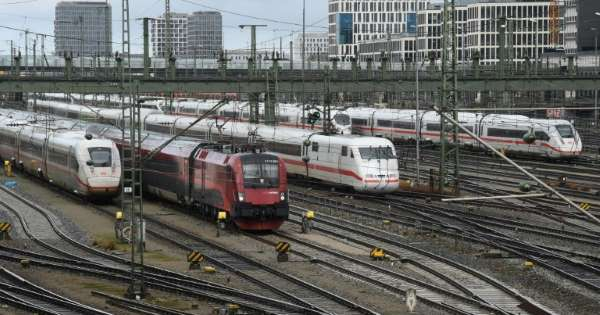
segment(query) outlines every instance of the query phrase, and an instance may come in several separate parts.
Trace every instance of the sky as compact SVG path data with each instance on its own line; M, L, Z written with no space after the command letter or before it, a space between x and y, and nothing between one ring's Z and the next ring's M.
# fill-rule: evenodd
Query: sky
M302 0L171 0L171 12L190 13L196 11L212 10L211 7L222 11L225 49L243 49L249 47L250 35L250 30L240 30L238 24L267 24L267 28L258 28L257 39L260 48L272 48L274 44L279 48L279 38L283 37L284 48L288 47L292 32L302 32ZM0 0L0 55L10 54L10 39L23 51L24 47L24 32L11 30L5 28L27 29L33 32L53 34L54 7L60 0ZM132 37L132 43L131 52L136 53L141 53L143 49L142 42L142 21L134 19L144 17L155 17L164 13L164 0L129 0ZM315 27L307 27L307 31L327 31L327 0L306 0L306 24ZM113 33L113 42L121 42L121 0L110 1L112 7ZM53 52L54 43L52 38L46 38L46 53ZM113 51L122 49L119 44L113 45ZM30 51L33 38L29 35ZM264 18L270 20L262 20L256 18Z

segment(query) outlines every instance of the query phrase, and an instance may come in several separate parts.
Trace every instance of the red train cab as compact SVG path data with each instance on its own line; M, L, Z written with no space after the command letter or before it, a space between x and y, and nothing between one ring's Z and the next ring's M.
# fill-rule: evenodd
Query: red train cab
M220 210L227 211L230 220L243 230L275 230L288 218L289 211L287 181L285 165L281 159L274 155L255 151L244 153L226 154L208 149L202 149L197 152L193 165L194 175L194 187L193 198L205 211L214 212Z

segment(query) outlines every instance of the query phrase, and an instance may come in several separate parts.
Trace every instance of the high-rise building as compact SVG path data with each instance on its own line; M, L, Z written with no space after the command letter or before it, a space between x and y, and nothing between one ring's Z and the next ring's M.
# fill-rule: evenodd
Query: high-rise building
M328 33L322 32L306 32L305 49L305 54L306 60L316 60L320 58L322 62L323 60L327 60L329 43L328 45ZM294 51L294 60L301 61L302 53L302 39L303 35L301 33L294 38L293 46Z
M207 11L198 11L200 12L195 12L188 17L187 38L187 54L189 57L208 58L215 58L222 49L223 42L222 21L222 17L219 12Z
M112 54L112 13L110 3L104 2L63 1L58 3L55 8L54 32L55 38L55 55L61 55L70 54L74 57L83 56L107 56Z
M456 7L457 17L457 56L459 62L471 62L476 54L482 64L494 64L503 59L509 62L523 62L528 59L533 62L536 58L540 63L543 52L552 50L559 51L563 49L564 43L562 36L564 31L560 32L556 41L551 38L551 1L534 1L536 2L498 0L469 0L458 2ZM419 55L418 60L440 60L441 56L442 32L442 7L438 4L431 4L426 9L418 11L417 26L419 38L417 48ZM413 62L415 46L414 47L415 35L411 38L404 34L404 36L392 36L389 41L385 38L373 40L361 44L360 55L362 60L369 58L377 60L381 53L389 50L392 54L392 62ZM563 16L559 16L556 24L562 25Z
M407 32L412 33L416 32L416 11L426 9L431 0L359 0L355 1L339 0L329 0L328 8L329 16L329 57L353 56L358 53L358 43L385 38L389 35Z
M600 33L600 1L594 0L566 0L565 5L565 12L564 16L565 24L565 51L572 54L578 51L596 51L596 39Z
M188 20L188 15L179 13L170 13L171 35L171 47L174 57L185 57L187 53ZM167 31L164 13L163 16L158 17L151 20L150 40L152 47L152 55L155 57L165 57L166 43L166 39Z

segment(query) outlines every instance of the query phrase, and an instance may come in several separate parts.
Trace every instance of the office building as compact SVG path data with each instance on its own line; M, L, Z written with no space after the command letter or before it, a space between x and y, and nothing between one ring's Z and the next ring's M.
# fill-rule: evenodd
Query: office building
M175 57L185 57L187 53L188 15L179 13L170 13L171 33L171 48L172 52ZM157 57L165 57L166 43L166 35L167 35L165 15L158 17L151 20L150 39L152 49L152 56Z
M528 59L541 61L541 56L545 51L556 50L562 50L564 46L563 31L559 28L553 30L552 25L562 25L563 16L556 16L553 23L551 2L532 2L492 0L464 1L456 6L457 16L457 53L458 61L468 63L477 55L481 64L495 64L501 59L511 62L523 62ZM418 44L419 60L434 60L438 62L441 58L442 32L442 5L436 4L418 12L417 27L419 38ZM393 36L390 41L385 38L376 39L362 45L366 51L361 51L361 60L377 57L376 48L391 47L392 57L393 62L411 61L412 55L406 49L415 49L406 35L401 37Z
M203 11L195 12L188 17L187 36L187 54L190 57L205 58L215 58L222 49L223 45L222 17L219 12Z
M306 32L305 50L305 54L306 60L319 60L324 61L328 59L328 33L324 32ZM302 40L303 36L301 32L295 37L293 42L294 56L294 60L301 61L302 53Z
M416 32L416 11L426 9L431 0L361 0L357 1L337 0L329 0L328 6L329 42L329 57L353 56L359 52L358 48L360 42L386 38L387 34L412 33Z
M69 54L74 57L85 56L107 56L112 54L112 13L110 4L103 2L63 1L58 3L55 8L54 32L55 38L55 54L62 56Z

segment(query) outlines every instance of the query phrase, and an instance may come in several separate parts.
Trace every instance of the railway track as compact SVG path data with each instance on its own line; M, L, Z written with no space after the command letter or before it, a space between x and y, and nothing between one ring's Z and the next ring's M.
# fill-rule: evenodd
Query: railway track
M19 223L16 228L52 253L63 257L20 252L36 258L40 264L47 265L48 261L54 262L51 266L60 269L74 271L70 266L77 266L96 276L111 274L115 275L112 280L119 279L128 281L130 264L121 258L99 251L92 247L77 242L61 231L57 223L50 212L5 189L0 186L0 204L18 218ZM195 297L202 297L222 302L239 304L249 309L257 310L271 314L321 314L322 312L283 301L227 288L166 270L149 266L146 268L145 279L146 283L156 288L188 295ZM3 250L17 253L19 250L3 247ZM56 260L60 260L60 264L56 266ZM106 265L97 261L107 262ZM10 203L15 203L14 208Z
M425 270L435 270L443 274L447 277L461 283L472 295L472 297L488 303L507 313L522 314L528 312L518 306L523 305L539 308L540 312L552 313L536 304L495 280L477 271L434 254L412 246L404 239L398 235L364 225L326 215L321 214L317 220L318 224L316 229L324 233L352 241L367 247L379 247L385 249L390 255L406 261ZM376 222L382 222L382 217L378 217ZM305 202L308 197L301 200Z
M79 303L40 287L24 279L5 268L0 267L0 300L15 307L40 314L51 314L70 315L72 314L107 315L111 314L101 310L88 306Z
M428 273L438 280L432 283L399 273L390 268L365 261L337 251L304 240L289 233L275 232L273 235L288 241L294 246L292 253L310 261L342 274L383 289L397 295L403 296L409 288L416 289L422 302L433 308L452 313L471 314L503 314L503 310L479 300L470 288L450 278L442 272L435 269L427 268ZM294 211L294 216L290 218L290 222L301 225L301 215L298 211ZM271 238L253 236L259 240L270 245L275 245L277 242ZM400 264L407 263L410 259L397 259ZM350 239L344 235L346 241L358 242L355 237ZM417 265L421 262L413 262Z
M583 263L556 252L512 238L508 237L503 233L484 225L461 218L461 214L448 213L450 209L440 208L426 204L413 204L406 198L388 203L392 206L391 211L384 211L357 207L349 203L337 208L343 211L352 210L354 214L374 218L379 222L392 218L393 222L417 228L428 228L433 231L448 235L454 238L465 238L471 241L495 248L529 260L554 272L564 278L572 281L595 292L600 292L600 271L597 265L590 263ZM410 216L398 216L397 211L409 212Z
M263 292L274 298L283 299L317 313L350 314L377 314L377 312L366 308L341 296L318 287L300 279L273 268L263 263L243 255L211 241L202 238L190 232L175 227L151 217L146 216L147 233L157 238L175 245L186 250L195 250L202 253L205 259L216 265L226 269L246 279L267 289L269 293Z

